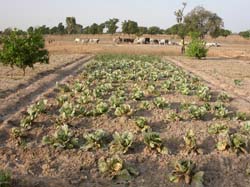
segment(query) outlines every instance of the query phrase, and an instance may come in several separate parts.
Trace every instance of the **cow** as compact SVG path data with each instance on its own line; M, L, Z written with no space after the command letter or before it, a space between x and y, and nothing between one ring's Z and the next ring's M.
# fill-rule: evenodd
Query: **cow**
M76 43L80 43L81 41L81 39L79 38L75 38L74 42Z
M134 41L134 39L128 38L124 38L121 40L125 43L133 43Z
M211 43L206 43L206 47L220 47L222 45L218 43L213 43L215 42Z
M160 41L159 39L159 44L162 45L168 45L169 44L169 40L165 39L161 39Z
M122 38L118 37L120 38L114 38L113 41L115 44L120 44L122 42Z
M155 39L151 38L150 40L150 44L159 44L159 40L157 39Z
M171 45L179 45L179 43L174 41L169 41L168 44Z
M145 44L146 42L146 38L136 38L134 41L135 44Z
M89 43L98 44L100 41L100 39L89 39Z
M89 39L82 39L81 42L83 44L87 44L89 41Z

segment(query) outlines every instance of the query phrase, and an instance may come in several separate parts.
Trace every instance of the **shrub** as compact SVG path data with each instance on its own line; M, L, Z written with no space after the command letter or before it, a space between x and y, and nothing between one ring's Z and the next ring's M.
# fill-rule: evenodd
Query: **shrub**
M186 55L190 57L194 57L200 59L207 56L208 49L207 49L204 41L199 39L193 39L189 44L187 47L186 54Z
M30 33L22 35L18 35L16 31L12 31L10 35L7 35L2 38L3 45L3 49L0 52L0 62L4 65L8 65L12 67L12 68L15 66L22 69L23 71L23 75L25 75L25 71L27 67L29 67L33 68L35 63L39 62L42 63L48 64L49 62L49 58L48 51L44 49L45 45L44 39L39 31L30 32Z

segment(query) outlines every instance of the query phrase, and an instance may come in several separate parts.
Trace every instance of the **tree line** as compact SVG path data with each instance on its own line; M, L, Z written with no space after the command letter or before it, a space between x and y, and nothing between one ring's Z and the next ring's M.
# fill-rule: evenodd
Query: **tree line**
M66 17L66 25L65 25L61 22L56 26L50 27L43 25L38 27L34 27L30 26L26 31L18 29L17 30L17 34L22 35L22 34L31 32L35 30L39 30L43 35L51 34L52 35L77 34L102 34L106 33L109 34L113 34L117 33L118 27L119 29L118 24L120 21L119 19L115 18L110 19L104 22L99 24L95 23L86 27L84 27L80 24L76 22L76 18L74 17ZM157 26L153 26L149 27L141 26L135 21L131 20L126 20L121 23L121 32L125 34L134 34L138 36L140 36L144 34L149 34L153 35L160 34L171 34L169 35L177 34L177 30L179 29L177 24L172 26L172 27L165 29L163 29ZM220 36L224 36L225 37L233 33L229 30L225 29L220 29L217 34ZM1 32L0 30L0 33L6 35L10 34L13 29L9 28L7 28Z

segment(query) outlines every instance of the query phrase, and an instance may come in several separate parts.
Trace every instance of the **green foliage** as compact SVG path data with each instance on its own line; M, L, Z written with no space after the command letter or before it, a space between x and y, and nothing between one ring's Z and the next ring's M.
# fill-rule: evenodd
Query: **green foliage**
M68 125L64 125L60 127L59 128L55 133L53 136L44 136L42 141L44 145L54 145L52 146L57 147L67 149L72 149L78 146L78 138L75 138L72 132L69 130Z
M117 29L118 29L117 23L119 22L119 19L115 18L111 19L109 19L109 20L105 22L105 25L108 30L107 29L107 33L111 34L115 34Z
M189 106L188 110L191 117L195 119L201 119L207 114L207 110L205 106L202 106L193 105Z
M68 34L80 34L82 31L82 25L76 23L76 21L75 17L66 17L66 23L67 27L66 25L66 30Z
M175 111L172 111L166 116L168 121L173 122L179 121L183 120L183 118L180 114Z
M12 68L16 66L17 67L22 69L25 76L25 71L27 67L33 68L35 63L39 62L41 63L48 64L49 62L49 56L48 52L45 48L44 50L45 44L44 40L41 34L36 29L36 31L23 35L19 35L18 36L17 31L13 31L9 34L11 35L3 36L2 40L3 42L3 48L0 52L0 63L11 66Z
M214 134L227 133L229 131L229 127L223 124L220 124L216 123L211 125L210 125L208 129L208 133L210 134Z
M132 145L133 141L134 138L132 133L128 132L123 132L125 133L120 134L117 132L115 132L113 136L113 140L111 144L110 149L113 152L117 152L126 153Z
M137 126L138 127L139 127L142 132L151 131L151 127L149 126L146 118L142 117L138 117L135 121L135 123Z
M107 112L108 112L109 108L108 104L104 102L101 102L97 104L94 111L94 115L101 115Z
M244 38L249 39L250 37L250 30L246 31L243 31L238 34Z
M228 110L223 103L216 103L216 104L213 109L215 117L218 118L224 118L228 116L229 112Z
M200 100L205 101L210 101L211 99L211 95L210 88L206 86L199 86L197 92L197 96L198 96Z
M98 167L100 172L108 174L112 179L129 180L130 180L134 177L138 176L139 174L139 172L135 169L133 167L127 166L121 158L117 155L116 155L109 158L107 158L101 157L98 161Z
M169 108L170 105L169 104L166 100L165 98L161 97L156 97L153 101L154 105L158 108L164 109L165 108Z
M116 109L114 114L117 116L119 116L128 115L132 113L132 111L130 105L126 104L123 104L118 107Z
M159 153L163 154L167 154L168 153L168 149L165 147L164 146L162 142L162 139L161 139L159 134L155 132L148 132L144 133L144 142L147 146L150 149L155 150Z
M139 29L138 28L138 23L134 21L128 20L129 21L124 20L126 21L122 22L122 32L126 34L134 34L138 33Z
M201 149L198 148L195 135L193 131L194 130L189 130L183 138L185 143L185 150L186 154L190 154L192 152L199 154L203 153L202 152Z
M200 59L207 56L208 48L207 50L206 45L204 41L199 39L193 39L188 45L186 51L186 55L190 57L194 57L198 59Z
M247 142L244 136L238 133L235 133L230 135L227 133L222 133L218 135L217 149L221 151L224 151L229 149L238 154L239 153L247 153L246 148Z
M0 169L0 187L11 187L11 176L10 172Z
M96 130L96 131L92 133L86 134L83 136L86 141L86 142L83 147L83 149L88 150L92 149L96 149L104 147L107 143L108 134L104 131L100 129Z
M204 173L203 171L195 172L196 165L190 160L177 160L174 165L174 169L169 177L169 180L174 183L180 183L178 182L183 181L187 184L190 184L194 186L201 187L203 186L203 179Z
M250 135L250 121L248 121L244 123L240 130L243 134Z
M247 113L243 112L236 112L234 116L234 120L238 120L245 121L248 119Z
M223 92L224 93L220 93L217 98L217 101L224 102L229 102L231 99L227 94Z

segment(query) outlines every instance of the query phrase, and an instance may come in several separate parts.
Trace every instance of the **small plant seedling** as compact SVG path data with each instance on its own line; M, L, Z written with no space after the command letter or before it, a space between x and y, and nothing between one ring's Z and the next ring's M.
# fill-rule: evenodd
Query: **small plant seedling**
M10 172L0 169L0 187L11 187L11 176Z
M144 132L151 131L151 127L149 126L146 118L142 117L138 117L135 121L135 123L137 126L138 127L139 127L142 132Z
M245 122L241 128L241 130L240 128L241 133L248 135L250 135L250 121L246 122Z
M183 138L185 143L185 153L187 154L191 154L189 153L193 152L197 154L202 154L202 150L198 148L195 135L193 131L194 130L189 130Z
M66 93L67 93L71 91L71 90L68 84L61 84L57 82L56 83L56 87L61 91L59 92Z
M94 114L95 116L104 114L104 113L108 112L109 108L108 104L104 102L100 102L100 103L96 105L94 112Z
M168 121L173 122L179 121L183 120L183 117L175 111L171 111L166 117Z
M231 99L227 94L223 92L224 93L220 93L217 98L217 101L222 102L229 102Z
M227 133L221 133L218 138L217 149L221 151L229 150L229 149L236 153L236 154L241 153L247 153L246 147L247 143L245 137L244 138L241 134L235 133L230 135Z
M161 97L156 97L153 101L154 105L158 108L165 109L163 108L168 108L170 106L168 102L167 104L167 100L166 102L165 98Z
M206 107L202 106L191 105L188 109L189 110L189 114L190 114L192 118L197 119L201 119L207 114L207 110Z
M62 148L66 149L70 149L74 148L78 146L78 138L76 138L74 137L72 132L69 130L68 125L64 125L60 127L59 128L55 133L53 136L44 136L42 142L46 145L54 145L52 146Z
M229 113L228 109L224 106L225 105L221 103L217 103L214 107L214 113L215 117L220 119L223 118L227 117Z
M132 109L131 109L130 105L126 104L122 104L122 105L116 108L115 113L116 116L130 115L132 113Z
M139 107L142 109L147 110L151 108L149 107L151 107L149 102L147 101L143 101L141 102Z
M134 177L135 177L139 175L139 172L135 169L133 167L127 166L124 162L118 155L114 155L113 157L107 158L101 157L98 161L98 167L100 172L105 174L105 173L109 175L112 179L125 180L130 180Z
M147 146L148 148L152 150L156 150L159 153L164 154L168 154L168 149L165 147L164 146L162 142L162 139L161 139L159 134L155 132L148 132L144 133L144 142Z
M124 103L125 99L124 97L120 97L115 95L112 95L109 99L110 105L115 108L120 106L120 105Z
M232 119L237 120L246 121L248 117L246 113L244 112L236 112L234 118Z
M182 181L183 181L187 184L190 184L196 186L203 186L203 180L204 172L202 171L195 172L196 166L191 160L177 160L174 165L174 169L169 177L169 180L174 183L178 183Z
M96 149L104 147L107 143L108 134L104 131L101 129L100 129L96 130L96 131L92 133L86 134L83 136L86 141L86 142L82 148L85 150Z
M200 100L205 101L210 101L212 96L211 95L210 88L206 86L200 86L199 88L198 86L197 95L198 96Z
M76 111L74 107L73 103L71 103L67 101L66 101L59 110L60 114L60 115L64 120L67 119L74 117L76 113Z
M209 126L208 131L209 134L214 134L227 133L229 131L229 127L223 124L219 124L215 123L217 124L211 124L213 125Z
M134 90L133 93L132 98L135 100L143 100L141 99L145 96L144 95L143 91L142 91L138 89Z
M236 79L235 78L234 83L236 86L241 86L242 84L242 80Z
M123 132L125 133L120 134L117 132L115 132L113 136L113 140L111 144L110 149L113 152L117 152L126 153L132 145L133 141L134 138L132 133L128 132Z

